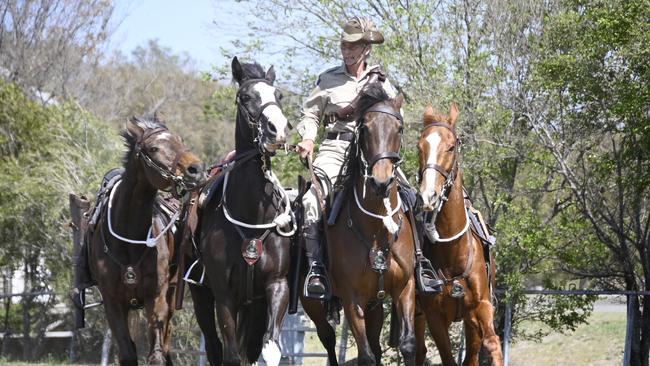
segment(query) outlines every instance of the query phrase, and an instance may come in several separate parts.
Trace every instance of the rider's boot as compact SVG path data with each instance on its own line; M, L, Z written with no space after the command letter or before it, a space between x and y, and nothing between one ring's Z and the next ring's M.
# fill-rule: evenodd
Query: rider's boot
M75 287L70 291L69 296L75 307L82 310L86 305L85 302L85 291L86 289L96 285L96 283L92 278L88 264L87 251L84 244L81 249L75 264L75 273L74 277L75 281Z
M307 257L309 265L308 273L305 280L304 293L304 297L320 300L329 300L331 293L331 288L326 269L323 263L319 221L314 223L306 224L303 229L303 238Z
M419 293L434 295L440 293L443 289L444 281L439 278L431 263L422 253L418 243L416 243L416 262L415 273L416 285ZM416 231L417 239L419 243L423 242L424 225L422 213L417 214L419 215L415 215Z

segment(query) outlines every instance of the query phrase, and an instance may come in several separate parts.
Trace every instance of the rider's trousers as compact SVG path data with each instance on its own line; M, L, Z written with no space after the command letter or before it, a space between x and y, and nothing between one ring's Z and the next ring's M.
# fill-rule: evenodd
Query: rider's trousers
M320 175L323 173L327 175L332 185L336 184L341 167L345 161L346 155L350 142L342 140L333 140L325 139L320 146L319 151L313 163L316 173ZM304 195L302 200L304 211L305 226L320 221L322 215L315 188L312 186L308 192ZM325 185L323 188L325 198L329 194Z

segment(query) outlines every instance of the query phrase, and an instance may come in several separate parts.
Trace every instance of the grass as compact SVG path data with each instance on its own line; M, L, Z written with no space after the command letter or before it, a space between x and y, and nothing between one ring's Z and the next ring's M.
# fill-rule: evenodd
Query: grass
M597 312L591 316L589 324L585 324L577 328L575 332L565 334L553 333L543 338L540 343L530 342L519 342L511 346L510 365L517 366L551 365L558 366L603 366L622 365L624 349L626 325L626 313L619 313ZM532 328L540 325L530 324Z

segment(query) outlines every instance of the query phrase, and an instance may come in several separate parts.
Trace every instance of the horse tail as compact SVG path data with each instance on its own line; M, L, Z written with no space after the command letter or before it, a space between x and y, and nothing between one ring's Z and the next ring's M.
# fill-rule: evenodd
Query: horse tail
M400 342L400 320L397 314L396 306L393 301L391 308L390 330L389 335L389 347L395 348L399 346Z
M241 355L247 358L248 363L255 363L259 359L263 346L267 339L265 335L268 321L267 308L267 302L265 298L253 300L250 304L243 306L238 317L237 333L239 334L239 350Z

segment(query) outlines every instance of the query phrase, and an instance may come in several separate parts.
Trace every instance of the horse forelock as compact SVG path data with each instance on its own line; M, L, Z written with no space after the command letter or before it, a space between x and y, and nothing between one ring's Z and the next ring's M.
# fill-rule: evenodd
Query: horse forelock
M266 75L264 70L261 65L256 62L251 63L241 63L243 74L242 82L247 80L256 79L264 79Z
M123 165L126 166L135 148L137 141L136 137L130 134L127 130L124 130L119 134L123 137L125 146L127 150L122 160ZM154 116L148 116L137 120L137 124L144 129L145 132L152 129L163 128L167 129L167 126L160 121Z
M376 83L369 84L367 88L365 89L358 102L357 108L357 112L359 116L363 116L369 108L378 103L384 101L390 101L391 99L386 92L381 83L375 82Z

